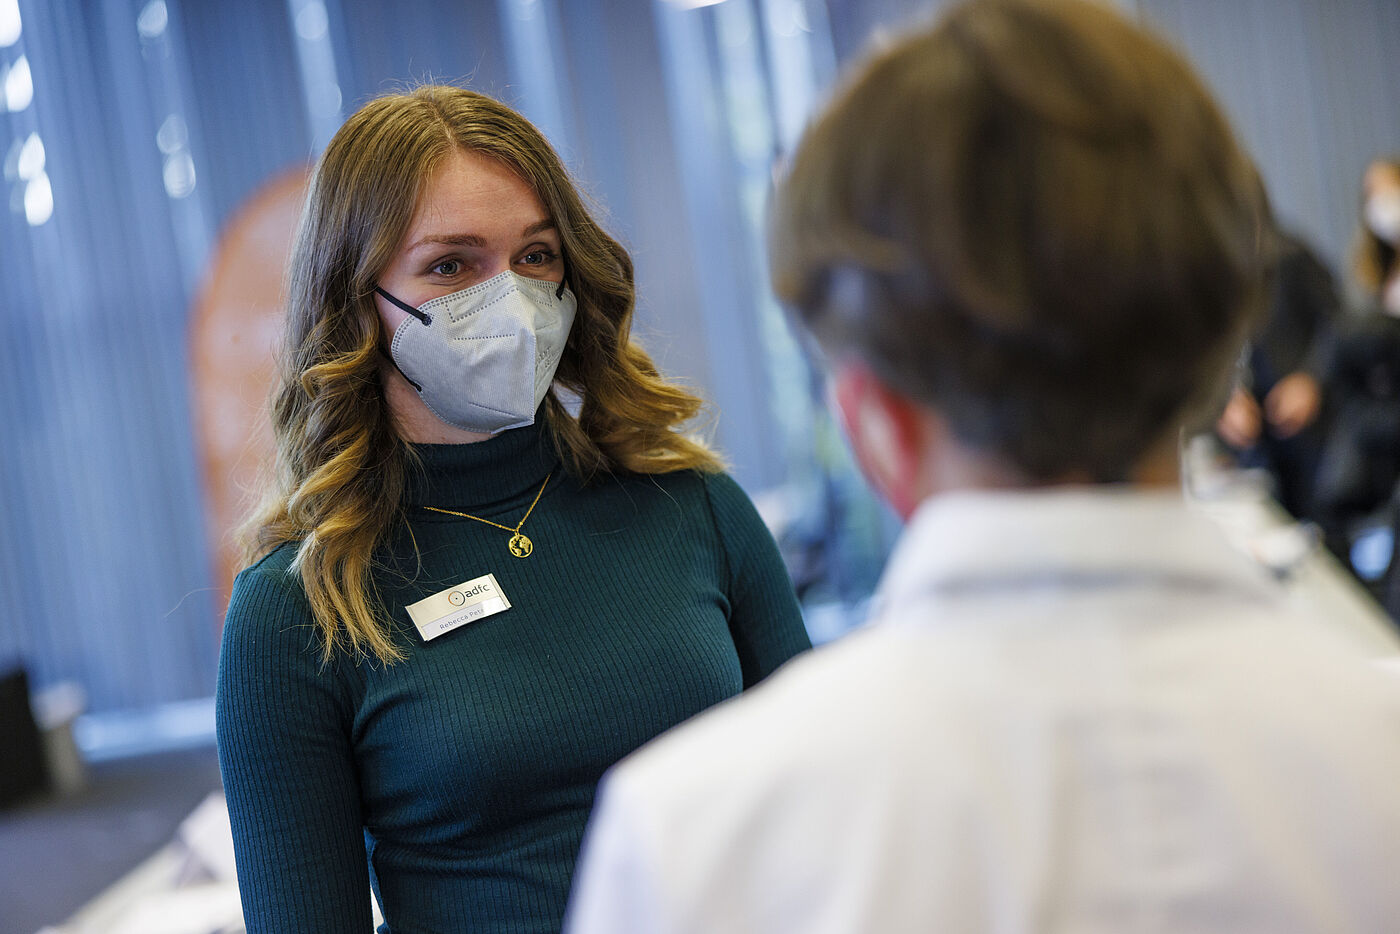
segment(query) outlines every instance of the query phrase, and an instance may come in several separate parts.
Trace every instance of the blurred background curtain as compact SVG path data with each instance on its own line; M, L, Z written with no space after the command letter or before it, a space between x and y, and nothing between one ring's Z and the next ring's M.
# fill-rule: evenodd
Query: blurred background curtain
M894 526L854 478L842 444L820 409L820 394L766 289L761 243L763 208L774 170L843 61L862 51L873 33L927 16L939 6L900 0L728 0L715 4L638 0L0 0L0 141L5 209L0 210L0 498L0 658L23 657L37 685L77 680L95 712L145 709L211 694L217 655L221 582L212 569L192 423L188 369L189 319L213 246L239 207L268 181L311 162L347 113L375 95L428 79L468 84L517 106L548 133L636 262L640 300L638 334L665 371L694 385L714 403L713 436L784 538L784 549L808 606L853 604L871 587ZM1339 265L1355 221L1357 178L1369 157L1400 148L1400 6L1392 0L1124 0L1120 5L1159 25L1199 63L1259 159L1283 217Z

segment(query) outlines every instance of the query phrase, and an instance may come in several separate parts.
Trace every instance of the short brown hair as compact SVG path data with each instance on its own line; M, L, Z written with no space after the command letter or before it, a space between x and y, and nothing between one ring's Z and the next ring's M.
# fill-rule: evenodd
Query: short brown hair
M1120 480L1194 402L1216 394L1262 295L1266 214L1255 171L1208 92L1182 58L1147 32L1095 3L1040 0L974 0L882 51L864 65L807 133L776 196L770 238L773 282L780 297L831 354L855 353L895 390L938 408L964 442L1001 457L1035 480L1085 474L1097 480Z

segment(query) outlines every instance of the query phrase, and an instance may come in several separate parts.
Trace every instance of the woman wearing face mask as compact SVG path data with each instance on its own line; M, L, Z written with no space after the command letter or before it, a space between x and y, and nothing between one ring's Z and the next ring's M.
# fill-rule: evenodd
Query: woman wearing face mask
M320 158L291 261L286 349L272 414L278 449L276 480L250 526L254 563L237 578L224 634L218 692L219 746L248 931L351 932L370 930L372 887L390 931L557 932L595 782L610 764L664 729L751 685L809 644L777 550L748 501L706 448L675 430L698 412L699 400L664 380L629 336L634 294L630 258L590 217L555 153L529 122L494 100L458 88L428 87L371 102L347 121Z
M1353 270L1356 283L1377 306L1376 310L1394 318L1400 318L1400 231L1400 158L1375 160L1368 167L1363 177L1361 225L1353 252Z

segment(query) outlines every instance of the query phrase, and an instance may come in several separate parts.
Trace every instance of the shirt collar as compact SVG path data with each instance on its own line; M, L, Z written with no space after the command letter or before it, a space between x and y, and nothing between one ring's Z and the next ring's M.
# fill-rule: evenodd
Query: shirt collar
M902 605L940 589L970 594L1004 585L1101 585L1110 581L1131 585L1151 579L1159 584L1205 589L1227 589L1262 598L1275 600L1279 591L1266 570L1233 547L1210 519L1193 511L1177 491L1154 492L1127 486L1061 487L1011 491L959 491L931 497L916 510L894 550L877 591L877 611Z

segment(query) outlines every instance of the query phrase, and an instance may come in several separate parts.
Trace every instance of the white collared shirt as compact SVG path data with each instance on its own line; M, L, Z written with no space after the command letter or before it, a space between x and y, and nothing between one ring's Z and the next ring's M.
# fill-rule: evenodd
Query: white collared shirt
M1270 579L1174 495L1089 490L943 495L924 504L904 533L882 582L873 626L793 661L761 686L645 746L608 774L588 831L566 929L574 934L999 932L1233 932L1400 932L1400 679L1382 672L1325 621L1295 617Z

